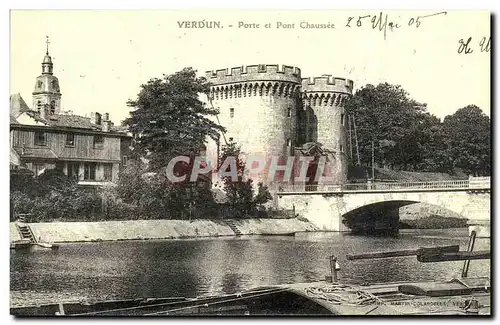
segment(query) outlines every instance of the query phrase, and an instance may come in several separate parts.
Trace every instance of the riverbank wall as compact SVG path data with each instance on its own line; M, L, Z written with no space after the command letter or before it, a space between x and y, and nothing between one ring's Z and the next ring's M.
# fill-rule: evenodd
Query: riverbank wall
M236 235L234 226L241 235L283 235L297 232L318 231L317 227L311 223L293 218L295 219L259 219L229 220L145 220L90 222L66 222L32 223L27 224L36 238L44 242L59 243L109 241L132 240L141 240L180 239L209 237L230 236ZM22 239L15 222L10 222L10 242Z

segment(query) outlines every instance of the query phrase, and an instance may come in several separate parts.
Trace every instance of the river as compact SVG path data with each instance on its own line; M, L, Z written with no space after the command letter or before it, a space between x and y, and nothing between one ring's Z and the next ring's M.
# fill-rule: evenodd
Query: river
M392 281L446 279L459 276L464 262L419 263L415 256L373 260L347 261L345 255L363 252L408 249L430 246L459 244L462 251L468 247L467 229L447 229L443 230L401 230L399 236L394 238L357 236L346 233L321 232L315 233L300 233L295 236L255 236L229 237L183 240L139 241L62 244L58 251L11 251L11 305L29 305L60 301L101 300L118 298L194 296L237 292L249 288L266 285L321 280L329 271L328 255L336 255L339 259L341 280L348 283L370 283ZM469 276L490 276L490 262L483 261L472 261ZM489 249L489 239L479 239L476 249Z

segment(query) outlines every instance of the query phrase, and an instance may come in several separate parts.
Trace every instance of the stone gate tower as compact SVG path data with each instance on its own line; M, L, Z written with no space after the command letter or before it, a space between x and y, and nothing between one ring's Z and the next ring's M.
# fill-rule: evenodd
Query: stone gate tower
M346 116L343 105L348 98L352 95L353 85L353 81L348 79L331 77L331 75L324 75L320 77L308 78L302 79L302 87L301 91L303 103L303 114L300 115L306 120L302 122L305 142L314 142L321 143L323 149L327 156L328 162L328 166L334 169L327 171L334 179L333 184L342 184L346 182L347 174L347 159L345 151L347 147L346 140Z
M210 105L220 110L216 122L228 129L226 134L222 135L218 145L210 140L207 146L207 156L217 157L222 146L231 141L241 146L242 154L264 156L268 167L272 157L286 157L304 154L300 147L307 143L321 143L321 155L327 156L328 164L333 170L324 173L334 178L333 184L340 184L346 182L347 172L347 161L344 150L346 146L344 102L352 93L353 81L325 75L311 79L301 77L301 70L293 66L260 64L206 72L206 78L212 84L209 96ZM255 183L261 181L273 189L275 184L269 181L266 168L257 178L253 177ZM286 165L286 159L281 159L279 165Z
M220 140L221 146L228 142L233 141L240 145L243 154L265 156L268 160L273 156L291 156L296 143L297 105L300 100L301 74L300 69L290 66L282 65L251 65L244 67L238 67L207 72L206 77L212 84L210 95L213 106L219 109L218 123L227 128L227 132ZM208 155L217 156L215 148L209 145L207 151ZM264 176L260 181L265 181ZM265 176L265 171L261 174Z

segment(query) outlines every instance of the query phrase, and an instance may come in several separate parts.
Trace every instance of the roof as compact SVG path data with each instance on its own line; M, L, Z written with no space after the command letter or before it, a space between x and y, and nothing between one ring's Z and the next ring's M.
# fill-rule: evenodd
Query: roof
M76 128L84 130L102 131L104 126L92 123L90 118L77 115L67 114L54 114L47 118L42 118L39 113L32 110L30 110L25 113L36 121L45 124L46 126L53 127ZM111 132L126 133L126 127L112 125L110 129ZM16 120L11 117L11 124L19 124L17 120Z
M50 127L78 128L79 129L97 131L102 131L103 127L102 125L91 123L91 118L72 114L53 114L43 119L38 112L30 109L19 93L10 96L10 124L20 124L17 118L23 114L25 114L34 120ZM119 125L115 126L111 124L110 130L111 132L122 133L127 133L127 127Z
M10 96L10 112L13 117L16 118L21 114L30 110L28 106L19 93L11 95Z
M321 148L321 144L316 142L308 142L299 147L296 147L295 150L302 155L307 156L313 156L318 154L323 156L324 152L325 151Z
M56 114L51 116L46 120L48 126L59 127L73 127L83 129L98 130L102 130L102 127L103 126L91 123L90 118L81 116L75 115Z
M16 166L20 166L21 164L19 155L11 146L10 151L10 164Z
M25 158L52 159L50 160L58 159L58 157L51 149L45 148L15 148L14 150L18 153L21 158Z

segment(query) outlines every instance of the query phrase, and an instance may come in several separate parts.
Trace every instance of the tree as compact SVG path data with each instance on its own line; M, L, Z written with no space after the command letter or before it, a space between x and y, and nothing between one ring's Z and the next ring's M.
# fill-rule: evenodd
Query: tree
M486 176L490 175L491 163L491 141L490 118L482 112L480 108L474 105L469 105L458 110L454 114L445 117L443 123L444 145L451 165L456 168L460 168L465 172L471 175L478 176Z
M223 146L220 156L218 169L220 174L222 172L230 172L232 168L236 167L236 180L229 176L222 177L224 184L224 190L228 199L228 204L232 207L233 215L237 218L242 218L247 217L252 214L257 206L265 203L272 199L267 187L260 183L258 183L258 191L256 196L254 198L253 180L245 176L245 163L241 157L241 151L239 146L235 143L231 141L227 145ZM235 163L232 167L229 163L225 168L220 169L228 159L234 158Z
M346 112L353 117L356 124L361 164L366 165L371 165L372 147L372 140L375 147L376 162L382 165L398 169L415 170L422 161L424 156L424 143L422 134L425 129L425 121L430 121L434 118L426 110L426 105L418 102L410 98L408 93L398 85L393 85L386 83L382 83L376 86L367 85L358 90L345 106Z
M23 178L22 182L23 186L15 188L11 193L11 214L20 214L28 213L33 215L33 221L43 222L61 219L68 220L91 220L100 213L101 205L101 200L98 194L93 191L89 191L78 187L77 180L69 178L59 169L47 170L38 177ZM16 181L12 180L15 185Z
M208 137L218 139L219 133L226 130L209 118L218 114L218 110L207 106L199 98L200 94L208 94L211 86L204 77L196 78L196 72L191 68L186 68L172 75L164 75L163 79L154 78L142 85L136 100L128 100L127 105L133 108L128 118L123 122L136 137L134 143L134 148L139 156L147 157L150 161L150 169L154 170L166 166L172 157L180 155L194 156L198 154Z
M117 184L117 192L119 196L124 202L138 206L139 206L143 196L143 191L146 185L146 181L143 175L147 171L147 166L139 159L130 159L127 163L126 168L122 169L120 172Z

